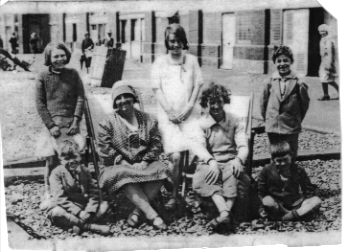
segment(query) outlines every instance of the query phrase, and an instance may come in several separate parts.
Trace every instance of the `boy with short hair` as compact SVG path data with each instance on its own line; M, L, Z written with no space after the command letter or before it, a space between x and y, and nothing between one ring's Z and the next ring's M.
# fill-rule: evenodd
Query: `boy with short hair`
M106 212L107 207L101 207L98 197L98 189L96 185L96 181L93 180L89 171L81 163L81 157L76 143L70 140L64 140L60 146L59 157L61 165L55 168L50 175L49 180L50 184L51 196L50 204L48 208L48 216L53 224L62 228L73 228L75 232L79 233L81 231L91 231L103 234L110 234L110 227L106 225L91 224L91 221L100 216Z
M270 145L272 158L272 162L263 168L258 178L258 195L262 203L259 213L262 218L270 217L275 219L278 218L284 221L295 220L319 208L321 204L321 199L316 194L316 187L311 182L305 170L292 162L292 152L288 143L285 141Z

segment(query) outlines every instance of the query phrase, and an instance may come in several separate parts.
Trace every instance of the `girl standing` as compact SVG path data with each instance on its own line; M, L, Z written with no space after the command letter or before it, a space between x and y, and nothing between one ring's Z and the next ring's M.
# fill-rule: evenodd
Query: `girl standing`
M158 114L159 128L163 138L164 151L169 154L173 165L173 170L171 176L174 188L173 193L173 197L166 205L167 208L174 208L176 204L176 200L179 183L179 164L181 151L190 150L198 156L205 156L199 152L206 152L202 143L199 143L197 139L203 139L200 137L196 137L199 133L196 121L199 117L200 111L196 105L197 98L203 83L202 73L196 57L188 53L188 43L184 29L178 24L174 23L169 25L165 31L165 45L169 53L157 58L152 68L152 87L156 95L158 102Z

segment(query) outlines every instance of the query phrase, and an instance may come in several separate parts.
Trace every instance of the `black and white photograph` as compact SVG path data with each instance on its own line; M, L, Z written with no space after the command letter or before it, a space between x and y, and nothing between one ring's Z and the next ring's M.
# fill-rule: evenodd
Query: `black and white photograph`
M93 251L236 247L281 244L292 247L342 244L342 201L340 83L340 24L336 16L316 0L54 0L11 0L0 2L0 161L1 243L15 250L74 250Z

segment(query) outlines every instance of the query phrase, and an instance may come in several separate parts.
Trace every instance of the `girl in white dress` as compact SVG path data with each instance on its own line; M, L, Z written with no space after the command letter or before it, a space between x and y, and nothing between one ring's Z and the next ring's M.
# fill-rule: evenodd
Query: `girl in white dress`
M174 208L176 204L176 199L179 182L179 171L180 151L189 150L194 154L199 156L206 151L199 136L202 132L198 126L197 121L200 115L200 107L196 105L197 98L203 84L202 74L196 57L187 53L188 45L186 34L183 27L175 23L169 25L165 31L165 45L169 53L158 57L152 67L152 87L156 95L158 102L158 115L159 129L163 139L164 151L169 154L173 165L173 169L171 177L174 186L173 193L173 197L166 205L167 208Z

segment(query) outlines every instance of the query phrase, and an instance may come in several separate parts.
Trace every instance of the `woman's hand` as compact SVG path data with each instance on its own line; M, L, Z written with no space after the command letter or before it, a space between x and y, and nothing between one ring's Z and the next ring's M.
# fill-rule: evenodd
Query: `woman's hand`
M143 162L133 164L133 167L137 170L141 170L145 169L148 165L149 164L145 161L141 161Z
M114 164L120 164L120 163L122 160L123 159L122 155L120 155L116 156L116 158L114 160Z
M77 118L75 117L72 123L67 132L67 135L74 135L78 133L79 129L79 123Z
M53 127L49 130L51 135L55 138L59 137L61 134L60 130L58 126L55 126Z
M209 163L209 170L205 178L206 183L209 185L215 184L220 174L220 169L219 171L218 165L216 161L217 160L211 160Z

